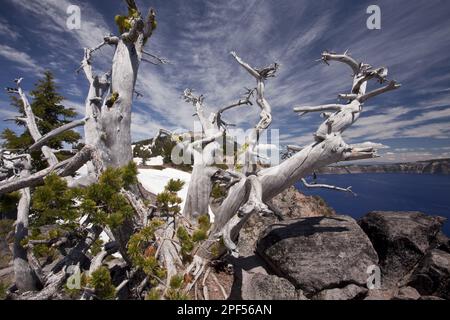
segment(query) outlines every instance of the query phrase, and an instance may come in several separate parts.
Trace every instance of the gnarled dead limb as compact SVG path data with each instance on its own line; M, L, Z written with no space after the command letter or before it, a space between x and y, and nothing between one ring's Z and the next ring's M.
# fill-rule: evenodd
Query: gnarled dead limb
M364 102L369 99L376 96L386 92L394 90L400 88L401 86L400 84L393 80L389 82L389 84L383 87L377 89L365 94L358 98L358 99L360 102Z
M370 80L376 78L380 84L386 81L386 78L388 73L388 69L384 67L380 67L382 68L372 69L363 69L359 74L355 76L354 81L352 88L352 93L355 94L362 94L361 89L364 85L364 89L365 91L365 86L364 84L368 82Z
M162 129L159 129L156 135L152 138L152 142L149 147L150 152L152 152L152 150L155 146L157 141L164 135L168 136L172 136L173 133L171 131L164 129L160 128Z
M183 211L183 215L189 219L191 219L193 224L195 225L199 216L208 214L209 210L209 203L212 186L213 177L217 178L218 167L213 166L220 154L222 145L224 142L224 135L226 134L227 126L221 119L221 115L224 111L229 110L235 107L248 104L252 93L253 92L249 91L246 98L221 109L216 113L211 113L207 114L203 103L204 99L203 95L196 96L191 89L186 89L182 95L185 101L193 104L204 134L202 137L187 145L187 151L193 156L194 162L191 178L188 188L188 193L185 205Z
M250 99L253 95L256 89L247 89L247 93L246 91L244 99L240 99L236 102L222 108L216 113L214 122L216 122L219 126L224 127L225 130L227 127L232 125L225 122L221 119L222 113L233 108L244 105L252 105L252 103Z
M36 142L38 141L43 137L39 130L36 122L36 118L27 97L25 93L21 87L21 83L24 78L20 78L15 80L17 87L16 93L19 95L22 101L24 113L25 113L26 119L24 119L28 130L32 138ZM58 160L56 156L48 146L42 145L41 150L45 158L50 166L57 164Z
M322 55L322 60L326 62L333 60L343 62L350 66L354 72L354 76L351 94L342 94L338 97L351 101L345 105L333 104L329 105L310 107L294 107L294 112L301 112L302 115L308 112L321 111L335 111L334 113L325 115L326 120L321 124L315 134L315 141L322 141L326 135L334 133L342 133L358 119L363 109L363 103L370 98L388 91L396 89L401 86L394 81L392 81L386 86L378 89L366 94L367 81L377 78L381 84L386 80L387 72L387 68L372 69L370 65L362 63L358 63L346 53L339 55L333 53L325 52Z
M348 50L347 50L342 54L338 54L334 52L325 51L323 52L320 60L318 61L323 61L324 63L329 64L329 61L336 61L344 63L348 65L352 70L354 74L355 75L359 73L361 66L360 62L359 64L355 59L348 55Z
M370 151L353 148L345 143L339 133L334 133L326 136L323 141L310 144L294 155L277 166L263 169L258 172L256 176L261 186L262 194L261 200L264 204L274 196L282 191L302 178L309 175L319 168L338 162L352 159L371 158L376 157L375 150ZM229 189L228 195L219 208L216 214L209 241L203 243L197 254L207 259L212 257L210 248L218 237L228 234L231 240L236 238L243 223L254 211L250 212L249 214L240 216L236 214L243 205L248 201L250 192L247 181L241 181ZM229 246L233 249L233 243Z
M96 150L91 146L87 145L75 155L71 158L53 165L35 173L23 178L15 179L3 182L0 182L0 195L3 194L12 192L28 187L34 187L43 183L46 176L53 172L62 177L65 177L73 174L82 166L88 161L92 159Z
M303 184L306 188L318 188L327 189L345 192L348 192L356 196L356 193L353 192L351 188L353 188L351 186L344 188L331 185L323 184L315 184L317 183L312 184L307 182L305 178L302 178L301 180Z
M279 65L276 63L261 69L257 69L252 67L241 59L234 51L230 52L230 53L241 66L251 75L255 78L257 83L256 90L256 102L261 109L260 116L260 120L252 132L247 138L248 149L242 154L239 161L244 164L243 168L243 172L253 172L254 168L257 163L257 156L256 147L258 143L261 132L269 127L272 121L271 107L265 96L265 80L271 77L274 77Z
M136 227L144 227L146 224L147 219L150 213L150 208L149 208L143 203L142 199L138 198L134 193L128 190L122 189L121 194L125 196L125 197L134 209L137 216L133 217Z
M346 105L336 104L326 104L328 105L314 106L297 106L293 108L293 111L296 112L300 113L300 117L301 116L307 113L313 112L334 111L338 111L342 110L345 106Z
M160 57L145 51L143 51L143 54L150 57L156 61L153 61L148 59L142 58L142 60L150 63L156 65L165 64L169 64L170 62L169 60Z
M49 140L64 132L72 129L76 127L84 125L85 123L89 118L90 117L86 117L86 118L74 121L61 126L51 131L40 138L32 145L28 148L29 152L37 149L41 147ZM50 151L54 152L57 150L52 150Z
M48 300L52 298L61 288L67 278L67 275L65 269L55 274L52 273L47 279L43 289L40 291L35 292L31 291L26 292L20 295L14 294L11 295L11 298L15 300Z

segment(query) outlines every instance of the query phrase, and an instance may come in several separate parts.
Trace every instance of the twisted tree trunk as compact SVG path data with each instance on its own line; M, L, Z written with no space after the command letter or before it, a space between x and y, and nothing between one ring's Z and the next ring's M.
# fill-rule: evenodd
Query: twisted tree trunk
M21 197L17 209L17 216L15 230L13 251L14 267L14 273L15 283L19 291L23 292L30 291L34 291L38 289L37 278L29 264L27 256L27 249L23 247L22 241L28 236L29 218L29 210L31 198L30 192L30 188L27 187L20 190ZM25 168L21 172L20 177L27 177L29 174L30 166L29 161L25 160L27 163Z

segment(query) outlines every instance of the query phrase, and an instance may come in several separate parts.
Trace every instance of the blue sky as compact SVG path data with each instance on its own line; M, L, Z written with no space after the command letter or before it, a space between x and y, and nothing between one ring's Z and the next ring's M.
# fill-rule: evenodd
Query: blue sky
M291 111L294 105L315 105L336 102L337 94L348 92L351 85L351 73L349 68L337 63L328 66L314 62L325 49L342 52L349 48L352 56L375 67L384 66L389 67L389 77L403 84L401 89L380 96L367 102L362 116L355 125L344 133L345 142L356 143L368 141L380 143L390 148L380 149L381 161L407 161L450 156L450 1L393 1L217 0L206 1L188 0L141 0L137 3L143 11L152 5L157 11L158 27L145 50L168 58L172 63L163 67L143 63L138 76L137 90L143 94L134 104L132 132L134 140L152 137L159 127L189 129L193 126L192 107L180 98L182 91L188 87L206 95L206 104L213 110L237 99L246 87L253 87L256 83L228 54L233 49L245 60L256 66L263 66L275 61L282 64L277 76L267 82L266 95L273 109L273 128L279 129L281 143L307 144L312 140L312 135L322 120L317 113L300 118ZM114 15L127 11L124 1L46 0L0 0L0 87L11 86L13 78L24 77L23 87L29 91L44 69L54 71L61 93L66 97L65 105L74 107L82 113L88 86L83 74L75 74L82 57L83 47L92 47L100 43L103 36L117 31L114 21ZM242 128L249 128L258 121L259 110L254 105L226 113L226 119ZM367 30L366 25L366 7L375 3L381 7L381 30ZM81 30L68 30L66 26L66 9L71 3L81 6ZM112 49L106 48L94 57L94 71L107 71L112 57ZM6 93L0 92L0 119L15 115ZM0 130L12 124L0 121Z

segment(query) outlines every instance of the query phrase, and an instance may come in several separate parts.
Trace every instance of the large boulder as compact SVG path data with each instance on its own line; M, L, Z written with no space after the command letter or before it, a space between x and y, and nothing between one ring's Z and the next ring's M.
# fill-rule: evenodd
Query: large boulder
M271 200L272 207L278 215L262 216L255 214L248 219L241 230L239 236L238 247L240 255L245 257L253 255L255 251L257 241L261 233L270 225L278 222L281 218L285 220L306 217L329 216L335 215L334 210L328 206L324 200L317 196L306 196L299 192L295 187L292 186L276 196Z
M368 289L354 284L350 284L342 288L327 289L320 292L313 297L314 300L350 300L362 298L366 296Z
M429 216L419 212L382 212L376 211L369 213L359 221L361 228L366 232L379 256L382 273L382 281L386 286L397 282L407 275L423 256L427 253L430 248L439 245L438 235L446 218Z
M320 196L307 196L298 191L293 185L276 196L271 200L272 204L279 210L285 219L291 219L303 217L332 216L334 216L336 213Z
M250 273L243 271L242 277L243 276L241 292L241 296L243 300L296 300L299 298L299 294L296 289L288 280L272 275L257 273Z
M378 257L370 241L352 217L339 215L334 217L318 217L304 218L280 222L267 228L261 236L257 246L257 252L271 267L274 272L287 279L298 289L303 290L308 297L326 289L342 288L350 284L365 287L368 279L367 268L378 263Z
M437 296L446 299L450 299L450 254L444 251L437 249L432 250L424 257L415 270L410 279L409 285L415 288L421 295L428 296Z
M417 300L420 298L420 294L419 293L415 288L408 286L407 287L403 287L399 289L397 293L393 298L393 300Z

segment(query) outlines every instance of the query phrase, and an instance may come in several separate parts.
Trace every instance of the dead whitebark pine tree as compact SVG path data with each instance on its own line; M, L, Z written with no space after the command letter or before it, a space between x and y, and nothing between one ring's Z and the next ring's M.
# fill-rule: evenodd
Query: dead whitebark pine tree
M235 255L239 254L234 242L244 222L253 214L268 213L266 202L294 183L303 179L319 168L341 161L376 158L376 150L372 148L361 148L345 144L341 134L359 118L365 100L398 87L395 81L380 89L366 93L367 82L374 78L384 83L387 73L385 68L374 69L367 65L357 62L346 53L339 55L334 53L324 52L321 59L326 62L338 61L348 64L355 74L350 94L340 95L350 103L312 107L295 106L294 111L302 113L319 111L330 112L325 114L326 120L316 132L314 142L301 148L291 157L274 167L261 168L245 161L244 167L253 169L240 172L213 168L215 152L222 146L216 142L226 135L226 127L220 118L221 112L237 105L249 104L250 96L214 114L206 115L203 106L203 98L193 96L192 91L186 91L184 97L193 104L202 127L203 139L187 143L187 149L194 157L194 166L198 166L199 170L194 170L188 193L189 204L182 213L166 218L164 225L155 232L156 257L167 273L166 281L159 279L161 288L166 291L172 277L178 274L185 274L184 292L189 292L203 275L203 285L210 274L208 263L222 253L228 251ZM89 175L95 180L104 169L111 166L120 168L132 160L131 139L131 108L138 68L144 53L143 47L153 31L154 11L151 10L145 20L140 14L130 17L130 29L118 36L107 36L98 47L85 50L81 68L86 75L90 88L86 103L86 112L84 122L86 146L72 158L63 162L54 162L52 150L47 150L43 141L49 135L36 137L34 148L40 147L49 163L49 168L28 175L24 163L21 177L9 177L0 182L0 194L22 189L26 196L28 188L41 184L47 174L54 172L62 176L70 176L83 164L89 161ZM198 217L207 213L210 187L217 179L227 185L227 195L214 214L214 221L208 232L208 238L198 243L192 252L192 263L186 266L181 257L180 240L177 235L176 226L185 226L190 233L194 230ZM97 228L89 228L86 223L85 227L89 235L74 247L44 278L42 291L19 293L16 298L38 299L55 297L67 277L67 267L78 264L77 257L87 252L102 230ZM125 261L133 268L127 257L127 242L132 233L143 228L152 220L154 211L142 201L142 196L137 192L122 190L123 194L134 208L136 216L112 234ZM253 154L257 149L259 132L266 129L271 123L271 108L264 94L264 81L276 72L277 64L261 69L253 68L233 53L237 61L257 80L256 95L256 104L261 108L260 121L248 139ZM115 46L111 72L101 76L94 75L92 69L92 54L104 45ZM92 260L92 268L100 266L105 255L103 251ZM132 271L119 287L127 287L138 272ZM148 283L147 277L140 282L137 291L141 292ZM20 216L22 226L26 226L27 213L25 209ZM16 255L29 266L22 252ZM133 0L126 3L138 12ZM22 203L26 208L29 200L24 195ZM24 274L29 273L25 265ZM36 289L30 285L28 289Z
M121 167L132 161L131 140L131 107L138 70L141 60L163 65L169 61L144 51L144 46L156 27L154 10L150 9L146 17L142 16L133 0L127 0L128 10L134 14L128 17L129 28L118 36L105 36L102 43L95 48L85 50L83 61L79 70L83 69L90 85L90 89L86 102L86 111L85 118L60 127L45 135L39 132L34 114L20 85L22 79L16 80L17 89L7 89L11 93L18 94L22 100L26 117L15 120L24 122L34 141L33 145L26 150L13 150L20 155L6 156L2 149L2 162L14 163L14 170L2 170L0 185L0 194L21 190L21 198L18 208L18 217L16 223L16 237L14 249L15 283L14 289L18 290L17 298L36 299L50 297L57 293L67 276L66 268L76 263L81 253L86 252L102 230L96 230L92 235L81 242L58 264L58 268L45 276L44 283L38 284L35 280L35 274L26 258L26 251L21 244L21 240L27 236L28 216L30 201L30 187L41 185L48 174L54 173L67 178L70 186L94 183L101 172L108 167ZM85 125L85 147L70 159L59 162L54 154L59 150L53 150L46 145L51 138L79 125ZM115 51L110 72L102 76L93 75L91 63L92 54L105 45L115 46ZM37 149L41 150L48 164L47 168L34 173L30 173L27 153ZM135 193L123 190L123 194L129 201L140 218L147 214L147 210ZM87 179L73 183L72 175L87 162L89 171ZM117 230L117 235L123 254L126 250L126 243L133 230ZM39 293L33 293L41 284L44 288ZM150 58L143 59L143 54ZM144 219L132 219L135 221Z
M304 178L320 168L338 162L373 158L377 157L376 150L370 147L363 148L346 144L342 137L342 133L358 119L363 108L363 103L379 94L396 89L400 86L393 80L386 86L368 93L366 93L367 82L372 79L377 79L381 83L386 82L387 68L374 69L369 65L357 62L345 52L344 54L339 54L324 52L321 59L325 62L334 61L342 62L350 66L354 74L354 79L350 94L343 94L339 97L349 99L349 104L341 104L312 107L296 106L293 111L303 113L317 111L333 111L325 114L326 121L321 124L315 135L313 143L303 147L294 147L296 152L293 156L276 166L259 170L255 173L241 178L239 182L230 187L227 196L215 213L215 219L210 234L209 239L198 246L193 264L189 267L197 274L203 271L208 260L212 258L211 248L221 240L232 254L238 255L237 247L233 242L237 237L242 226L252 213L260 213L270 199L298 181L303 181L307 187L318 187L307 183ZM352 192L351 188L341 188L325 185L318 186L343 191ZM192 283L187 289L191 289Z

